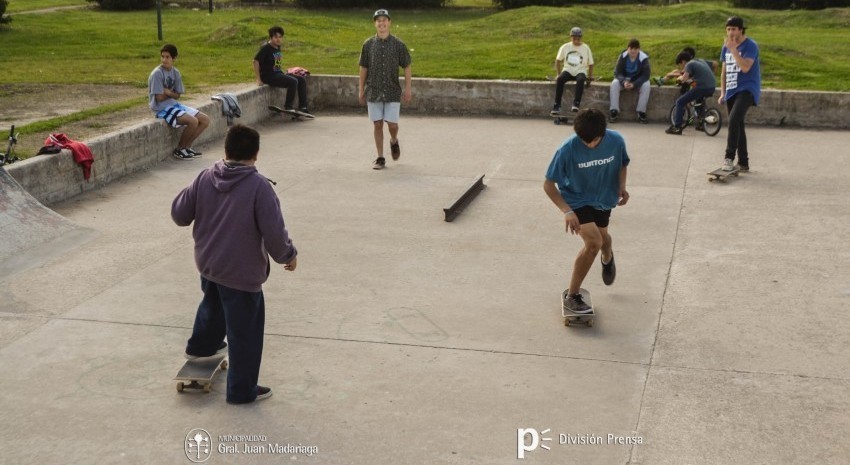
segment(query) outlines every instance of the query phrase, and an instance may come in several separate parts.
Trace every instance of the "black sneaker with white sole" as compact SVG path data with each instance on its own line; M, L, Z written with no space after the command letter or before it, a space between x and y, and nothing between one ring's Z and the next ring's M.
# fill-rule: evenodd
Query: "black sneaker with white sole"
M262 400L268 398L272 396L272 391L270 388L258 385L257 388L257 396L254 400Z
M181 148L177 148L179 149L175 149L173 153L172 152L173 157L179 160L190 160L194 158L194 156L187 150L189 149Z
M601 261L602 267L602 275L603 283L610 286L614 282L616 275L616 267L613 254L612 254L610 262L607 264Z

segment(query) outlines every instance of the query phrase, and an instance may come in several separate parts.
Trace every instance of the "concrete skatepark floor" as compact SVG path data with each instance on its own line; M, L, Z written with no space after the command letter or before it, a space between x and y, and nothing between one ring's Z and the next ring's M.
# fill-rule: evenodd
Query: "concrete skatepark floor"
M561 216L541 191L550 156L571 130L545 119L429 118L402 115L402 158L380 173L369 169L375 153L366 116L342 114L301 123L275 119L262 126L260 171L276 182L288 226L300 253L294 274L275 268L266 286L267 318L261 382L275 389L272 398L244 407L224 403L224 377L218 377L212 393L177 393L173 381L200 296L189 228L176 228L168 217L171 199L203 168L222 156L221 143L205 147L204 158L190 163L173 160L52 207L71 223L95 233L95 238L0 280L5 292L0 308L0 353L4 457L12 463L190 463L183 450L189 433L204 428L214 445L208 463L268 463L283 459L325 464L516 463L521 448L531 449L532 428L550 447L525 451L528 463L638 464L843 463L850 452L847 441L850 376L850 324L842 313L850 301L848 224L845 133L749 128L753 171L725 184L709 183L704 173L720 165L726 136L665 136L661 125L616 124L630 145L629 205L614 211L611 229L619 269L615 285L603 287L596 264L586 282L599 313L593 328L565 328L558 303L580 240L564 234ZM482 172L488 187L453 223L444 223L442 209Z

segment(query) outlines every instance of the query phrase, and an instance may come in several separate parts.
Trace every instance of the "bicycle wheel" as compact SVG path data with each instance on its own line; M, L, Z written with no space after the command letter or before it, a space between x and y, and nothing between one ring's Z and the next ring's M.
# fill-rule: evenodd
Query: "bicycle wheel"
M685 106L685 110L683 116L683 120L682 127L686 127L692 119L693 115L693 111L692 106L689 104ZM675 113L676 107L675 102L670 111L670 116L669 120L671 125L675 125Z
M722 126L722 120L721 113L715 108L709 108L706 112L705 116L703 120L703 124L704 132L709 136L714 136L718 134Z

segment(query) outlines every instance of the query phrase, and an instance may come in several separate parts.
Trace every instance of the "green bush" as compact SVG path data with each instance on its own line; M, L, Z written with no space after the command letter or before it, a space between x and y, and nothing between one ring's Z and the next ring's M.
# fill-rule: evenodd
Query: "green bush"
M447 0L295 0L295 6L302 8L345 8L364 7L376 9L381 8L436 8L443 7Z
M794 9L805 9L814 10L835 7L845 7L850 6L850 0L732 0L732 5L736 7L745 8L781 10Z
M87 0L90 2L97 2L101 9L117 11L142 10L152 9L155 5L155 0Z
M8 0L0 0L0 24L8 23L12 21L10 16L5 16L5 12L8 5Z

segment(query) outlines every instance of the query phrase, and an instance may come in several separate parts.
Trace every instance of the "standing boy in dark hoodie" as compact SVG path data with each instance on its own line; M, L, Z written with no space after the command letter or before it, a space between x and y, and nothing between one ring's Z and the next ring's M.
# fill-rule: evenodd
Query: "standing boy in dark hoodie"
M267 280L270 270L269 256L289 271L294 271L297 264L297 251L288 236L278 198L268 180L259 174L255 165L259 150L259 134L253 129L239 124L229 129L225 142L225 158L199 174L197 178L173 200L171 217L178 226L189 226L194 220L195 261L201 276L201 287L204 295L197 312L192 336L188 341L185 354L188 359L210 357L228 346L223 341L226 334L229 345L230 367L228 371L226 400L230 403L248 403L271 396L271 389L257 384L262 356L265 310L262 284Z

